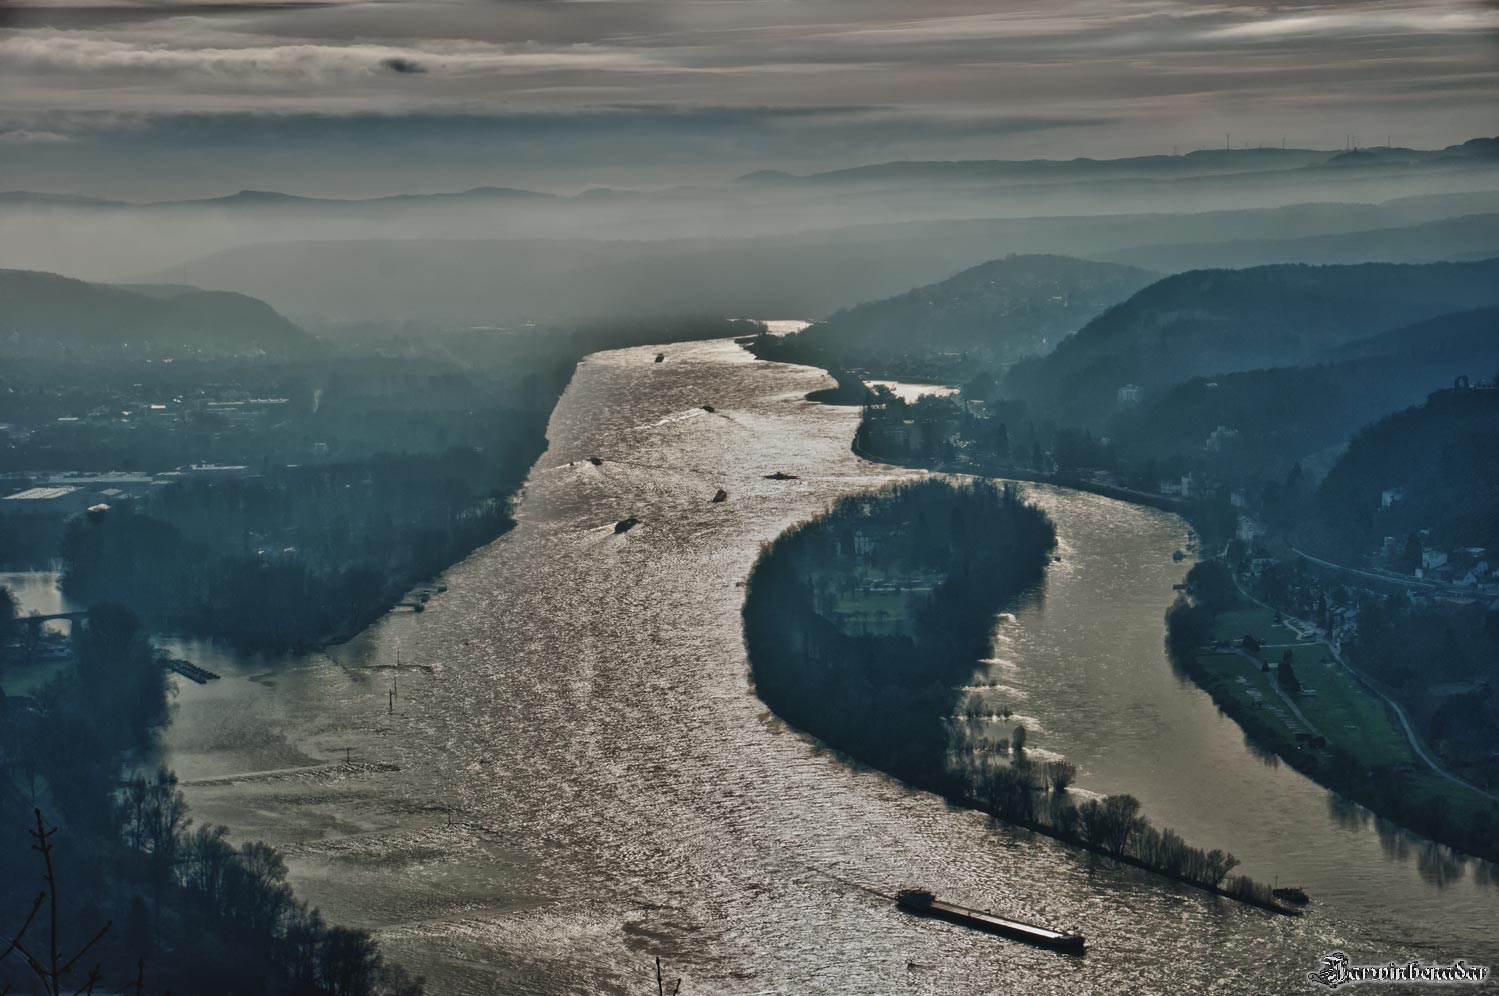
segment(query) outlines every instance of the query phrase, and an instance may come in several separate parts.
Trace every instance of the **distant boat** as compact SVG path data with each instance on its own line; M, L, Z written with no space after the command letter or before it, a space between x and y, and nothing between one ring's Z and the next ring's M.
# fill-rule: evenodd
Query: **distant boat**
M656 354L654 362L658 364L664 362L665 356L665 352Z
M907 889L897 893L897 904L901 909L917 915L928 916L1056 950L1081 953L1085 946L1085 938L1078 934L1053 930L998 916L994 914L940 901L930 891Z
M1272 894L1275 898L1298 905L1305 905L1309 903L1309 895L1300 887L1277 887L1272 890Z
M596 456L592 456L588 458L590 463L595 466L600 466L605 462L600 457Z
M728 498L728 493L723 489L719 489L711 500L714 503L720 503L725 502Z
M1185 558L1185 554L1180 549L1173 551L1172 557L1173 561L1180 562Z
M800 478L796 475L788 474L782 471L778 471L772 474L765 475L765 479L778 481L795 480Z
M619 534L626 532L638 524L640 520L634 516L630 516L617 522L614 527L614 533Z
M716 410L714 406L710 405L701 406L702 410L708 413L714 413Z

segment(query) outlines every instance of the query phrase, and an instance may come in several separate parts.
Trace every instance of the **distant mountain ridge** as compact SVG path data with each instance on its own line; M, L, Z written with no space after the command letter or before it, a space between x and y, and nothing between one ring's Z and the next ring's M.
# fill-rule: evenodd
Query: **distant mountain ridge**
M1477 213L1405 226L1287 238L1255 239L1146 246L1106 255L1112 261L1170 271L1210 268L1246 267L1280 263L1427 262L1445 260L1456 256L1477 254L1476 258L1499 254L1499 213Z
M1499 158L1499 139L1482 137L1440 149L1378 148L1353 151L1266 147L1229 149L1200 149L1177 155L1152 155L1107 159L1080 157L1063 160L904 160L798 174L777 170L761 170L735 178L738 183L773 183L861 181L883 181L893 179L985 179L1007 176L1054 175L1059 172L1083 175L1118 170L1136 170L1154 173L1189 172L1203 169L1264 168L1268 163L1284 168L1336 166L1476 162Z
M316 348L315 341L307 332L258 299L231 292L198 290L194 288L151 288L155 293L142 293L120 287L91 283L51 273L0 269L0 352L34 355L82 349L177 355L247 355L300 353Z
M1354 151L1272 147L1192 150L1184 154L1099 158L1008 160L997 159L946 161L900 160L798 174L778 169L762 169L719 183L667 189L619 189L595 186L571 195L506 186L483 185L461 190L351 197L326 197L251 188L215 196L138 202L102 197L18 190L0 191L0 204L79 207L136 210L175 207L225 208L242 207L313 206L329 208L493 199L567 202L603 197L672 198L686 192L713 194L740 186L761 187L902 181L954 181L1040 178L1050 180L1118 177L1122 179L1217 174L1242 170L1253 172L1368 166L1473 165L1499 164L1499 138L1482 137L1440 149L1368 148Z

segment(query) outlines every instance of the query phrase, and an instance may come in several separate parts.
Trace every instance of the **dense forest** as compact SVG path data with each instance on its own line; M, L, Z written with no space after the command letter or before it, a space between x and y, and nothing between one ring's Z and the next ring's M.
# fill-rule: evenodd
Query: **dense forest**
M765 548L751 575L742 616L756 693L782 718L857 759L932 792L1116 860L1270 909L1283 912L1266 887L1243 876L1228 877L1238 861L1225 852L1191 847L1176 832L1151 826L1133 797L1123 794L1080 801L1069 789L1077 770L1066 762L1032 763L1024 726L1017 725L1005 739L970 735L969 724L990 717L993 706L962 691L990 648L996 613L1039 581L1056 539L1054 527L1042 511L1022 501L1013 485L931 478L842 499L825 515L783 534Z
M1097 427L1119 408L1119 388L1137 385L1147 403L1168 386L1198 376L1317 362L1330 350L1360 339L1451 312L1499 305L1499 259L1476 262L1416 265L1370 264L1347 266L1272 265L1242 270L1198 270L1165 278L1103 313L1044 357L1015 364L1004 377L1008 394L1065 417L1073 425Z
M984 482L955 485L937 478L840 500L826 516L783 534L765 549L750 578L744 610L745 635L758 694L788 721L882 769L926 785L949 777L947 718L955 713L961 685L988 650L995 613L1040 578L1056 534L1043 512L1021 501L1016 492ZM862 612L865 604L888 615L888 631L848 631L833 620L841 611Z
M1315 523L1305 532L1336 559L1359 560L1389 535L1403 548L1410 537L1425 533L1425 544L1443 550L1469 546L1499 552L1499 408L1499 388L1438 391L1422 404L1386 417L1358 432L1317 490Z
M1001 369L1026 356L1042 354L1111 305L1125 299L1160 275L1132 267L1051 255L1012 255L973 267L936 284L916 288L900 295L843 309L797 334L755 343L757 356L822 366L855 368L877 378L940 379L980 368Z
M0 852L12 857L0 886L0 928L8 945L0 960L0 992L116 992L323 996L419 996L423 983L384 961L372 937L364 931L330 925L292 894L283 856L262 842L231 843L223 826L194 825L190 811L171 771L138 769L136 763L168 716L165 663L132 613L120 606L100 604L77 627L73 640L76 662L29 699L0 697Z

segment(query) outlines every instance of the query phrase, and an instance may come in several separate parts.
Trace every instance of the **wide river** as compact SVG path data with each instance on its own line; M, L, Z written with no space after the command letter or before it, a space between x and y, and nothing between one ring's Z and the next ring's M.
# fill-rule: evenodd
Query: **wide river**
M204 644L180 649L225 678L203 687L184 682L165 739L166 760L185 778L196 817L284 848L297 891L336 921L374 928L392 955L428 977L433 994L651 992L657 954L685 993L1285 993L1311 990L1304 977L1325 951L1343 948L1358 962L1461 958L1499 966L1499 890L1486 869L1381 827L1289 769L1261 760L1199 690L1174 675L1162 651L1162 614L1186 565L1171 561L1186 526L1171 515L1083 493L1027 487L1058 523L1061 548L1042 589L1001 620L983 683L1013 704L1036 753L1075 761L1081 790L1135 793L1151 818L1201 845L1231 849L1253 876L1304 885L1315 900L1309 917L1283 919L1097 862L1048 840L1002 828L842 759L775 719L753 694L740 633L741 588L762 543L842 496L906 474L851 455L857 410L808 404L802 395L830 383L819 370L758 362L728 341L675 345L596 354L584 361L550 421L550 449L534 469L519 506L519 528L450 570L423 614L398 610L347 646L276 664L235 658ZM904 884L1089 935L1087 955L1067 957L900 914L887 897ZM612 525L629 514L642 524L619 536ZM780 469L801 479L768 481Z

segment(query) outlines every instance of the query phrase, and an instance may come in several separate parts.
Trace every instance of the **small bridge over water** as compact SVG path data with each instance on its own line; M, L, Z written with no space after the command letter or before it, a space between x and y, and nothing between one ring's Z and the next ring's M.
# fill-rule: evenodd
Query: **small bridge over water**
M78 611L63 612L48 614L34 614L16 617L16 622L25 622L38 625L48 622L61 620L70 621L85 619L89 615L87 611L82 610Z

